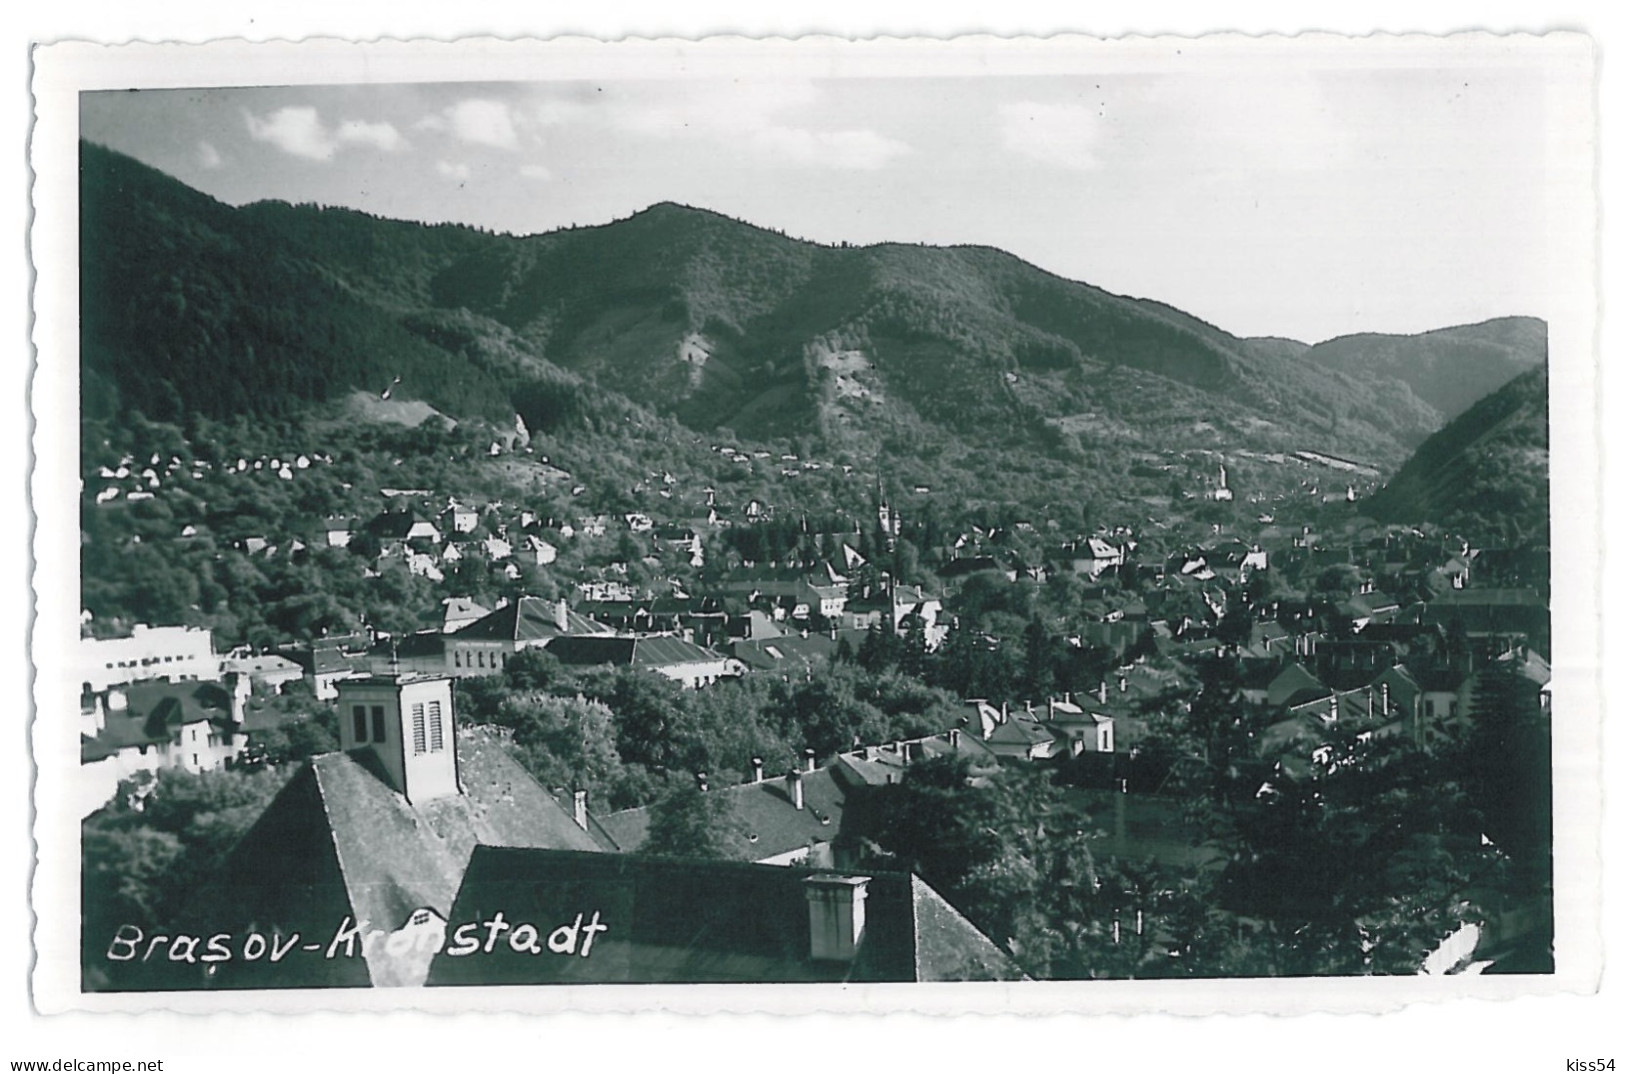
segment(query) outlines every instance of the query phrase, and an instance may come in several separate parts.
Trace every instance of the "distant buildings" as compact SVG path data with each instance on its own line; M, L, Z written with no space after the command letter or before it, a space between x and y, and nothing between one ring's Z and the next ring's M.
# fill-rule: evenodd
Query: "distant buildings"
M195 680L218 680L221 674L220 659L212 649L212 634L209 630L180 626L155 627L137 624L127 638L85 638L80 641L81 676L86 691L99 692L112 685L153 680L175 682Z

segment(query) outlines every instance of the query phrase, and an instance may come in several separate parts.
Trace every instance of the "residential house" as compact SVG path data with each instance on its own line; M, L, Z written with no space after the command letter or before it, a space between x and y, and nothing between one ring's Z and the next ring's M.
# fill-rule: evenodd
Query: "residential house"
M452 501L440 516L441 528L443 532L466 534L470 533L477 527L479 520L478 512L471 507Z
M614 632L609 626L573 611L563 599L552 601L527 595L494 610L483 618L460 629L455 636L459 644L480 641L501 642L509 653L528 648L547 647L557 639L568 636L611 636Z
M247 741L240 731L250 687L247 676L234 675L226 682L138 683L87 694L82 700L80 792L82 813L89 813L112 798L120 781L141 772L155 772L164 768L179 768L194 773L214 770L234 761Z
M1060 755L1065 746L1052 731L1044 727L1036 715L1018 710L1013 714L1006 704L996 708L984 700L967 701L972 711L968 722L973 731L977 731L987 749L998 757L1030 761L1046 759Z
M1092 577L1098 577L1107 570L1121 566L1125 560L1124 549L1098 536L1094 536L1075 542L1070 542L1061 546L1055 554L1055 561L1076 573L1086 574Z
M304 669L297 663L274 653L256 653L246 650L235 650L221 661L222 677L229 677L234 674L246 677L254 687L280 694L284 686L303 677Z
M179 626L155 627L137 623L129 636L121 638L82 638L80 644L81 679L85 689L97 693L115 684L157 680L172 682L216 680L221 676L220 659L212 650L212 633L208 629Z
M337 683L343 679L362 676L368 673L367 653L368 639L358 635L316 639L308 643L288 646L278 651L280 655L300 665L304 676L316 697L321 700L331 700L337 696Z
M447 634L454 633L476 622L490 614L490 609L485 608L471 598L463 597L449 597L442 600L443 611L441 616L440 631Z
M444 541L441 531L429 520L419 515L416 510L408 506L397 510L387 510L374 517L367 525L367 532L377 540L381 548L392 554L400 552L411 542L419 542L424 545L439 545Z
M725 677L735 677L744 672L739 661L680 638L669 636L641 636L633 637L602 635L589 636L571 635L552 640L547 649L565 664L578 666L611 665L637 668L654 672L692 689L710 685Z
M785 680L809 678L815 670L828 665L838 644L826 634L808 634L804 636L789 635L759 640L734 640L728 650L750 672L768 674Z

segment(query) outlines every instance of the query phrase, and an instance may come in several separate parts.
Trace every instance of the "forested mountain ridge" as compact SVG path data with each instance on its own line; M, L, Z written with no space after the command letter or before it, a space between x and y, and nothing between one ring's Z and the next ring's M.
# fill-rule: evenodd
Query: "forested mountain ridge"
M999 250L981 247L819 246L703 210L663 203L614 223L523 237L378 219L356 211L267 203L230 208L122 155L87 143L82 146L83 364L87 415L112 418L128 408L171 422L186 413L293 415L308 403L390 386L456 417L508 421L516 411L534 428L549 428L631 402L670 414L697 431L725 428L747 439L809 438L832 454L869 463L890 456L985 460L1009 451L1102 470L1129 455L1170 450L1324 450L1383 466L1396 465L1441 419L1399 378L1294 358L1290 349L1241 340L1162 303L1124 297L1054 276Z
M1536 365L1544 364L1547 354L1546 324L1532 317L1503 317L1476 324L1449 327L1413 335L1364 333L1339 337L1308 348L1303 359L1349 374L1387 376L1406 382L1418 398L1438 411L1444 421L1456 417L1479 399Z
M1366 512L1383 521L1440 524L1471 535L1480 543L1544 545L1549 542L1550 499L1548 478L1549 468L1548 376L1545 365L1522 374L1476 403L1425 442L1387 485L1368 501Z

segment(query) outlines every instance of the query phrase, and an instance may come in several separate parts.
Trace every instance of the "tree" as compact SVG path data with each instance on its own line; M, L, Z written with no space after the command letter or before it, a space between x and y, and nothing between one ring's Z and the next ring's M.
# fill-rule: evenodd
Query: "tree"
M532 693L511 695L497 704L496 723L512 730L520 761L544 787L568 787L610 794L623 782L623 762L617 750L614 716L606 705L581 696L561 697Z
M1552 755L1550 720L1540 707L1538 685L1519 673L1509 660L1496 659L1484 661L1473 682L1469 730L1457 756L1469 801L1481 818L1485 834L1507 853L1515 868L1515 881L1523 892L1533 894L1549 890L1551 879L1552 823Z
M1058 643L1035 610L1023 634L1024 649L1023 686L1029 699L1044 699L1053 695L1055 684L1054 670L1060 654Z
M725 795L702 790L694 780L679 778L650 808L650 826L641 852L666 856L735 860L747 859L748 844L742 825L734 815L731 802Z
M1448 767L1437 757L1417 749L1402 736L1372 736L1338 723L1323 728L1323 744L1298 776L1283 768L1268 780L1268 789L1215 815L1220 831L1214 842L1229 854L1219 891L1223 906L1240 916L1265 922L1272 973L1294 975L1414 973L1431 948L1466 920L1484 916L1475 896L1498 874L1497 854L1481 846L1475 819Z

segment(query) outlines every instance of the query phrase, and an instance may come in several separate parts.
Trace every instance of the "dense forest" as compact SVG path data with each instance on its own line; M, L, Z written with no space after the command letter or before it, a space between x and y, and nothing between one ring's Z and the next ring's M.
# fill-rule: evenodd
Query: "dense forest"
M1550 505L1549 479L1548 378L1544 365L1523 374L1482 399L1425 442L1365 510L1383 521L1409 522L1430 521L1469 533L1486 545L1543 546L1549 543Z
M1191 447L1314 448L1390 465L1442 421L1441 413L1390 372L1296 359L1279 348L1242 340L1159 303L1125 298L1052 276L994 249L824 246L798 241L708 212L665 204L608 225L520 237L378 219L351 211L267 203L232 209L109 150L82 145L84 381L87 414L111 420L134 409L153 419L287 417L315 402L389 387L455 418L508 422L518 412L533 429L640 405L676 417L690 429L763 440L807 437L822 450L907 466L970 449L998 464L1025 456L1058 460L1110 489L1094 468L1116 452ZM1524 330L1502 344L1508 362L1526 362L1543 340Z

